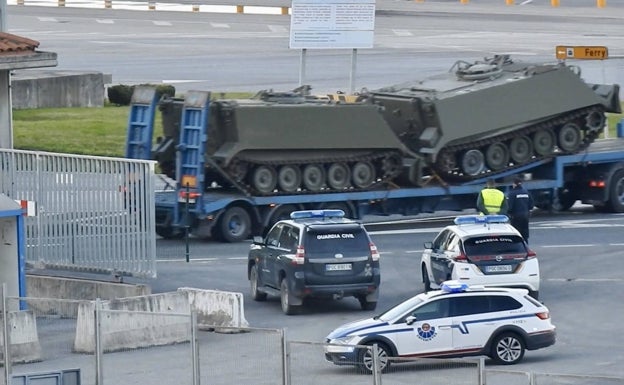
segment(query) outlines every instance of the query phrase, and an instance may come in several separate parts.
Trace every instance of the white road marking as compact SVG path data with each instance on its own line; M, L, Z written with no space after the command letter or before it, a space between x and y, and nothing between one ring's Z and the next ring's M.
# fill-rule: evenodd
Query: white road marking
M102 24L113 24L115 23L114 20L108 19L96 19L96 22Z
M159 26L172 26L172 23L167 21L153 21L153 24Z
M218 258L190 258L189 262L208 262L217 261L220 259ZM160 262L185 262L186 264L186 259L182 258L183 259L158 259L155 261Z

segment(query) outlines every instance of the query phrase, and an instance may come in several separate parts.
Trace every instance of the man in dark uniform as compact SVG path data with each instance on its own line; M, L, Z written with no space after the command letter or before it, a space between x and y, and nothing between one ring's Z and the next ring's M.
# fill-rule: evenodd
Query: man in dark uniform
M516 177L513 182L512 188L507 192L508 214L512 225L520 232L524 239L528 242L529 236L529 219L530 211L533 207L534 203L530 193L526 190L522 184L522 178Z

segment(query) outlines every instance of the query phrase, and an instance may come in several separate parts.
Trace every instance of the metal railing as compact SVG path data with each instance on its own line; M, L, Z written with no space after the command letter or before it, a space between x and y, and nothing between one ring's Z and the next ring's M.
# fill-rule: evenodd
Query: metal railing
M0 192L15 200L34 202L36 209L36 214L25 219L26 253L26 262L37 266L121 274L146 277L156 277L155 249L154 178L154 162L137 160L0 149Z
M15 377L26 378L32 373L55 373L79 370L81 383L100 385L122 385L140 383L211 385L250 383L265 385L315 385L321 383L332 383L344 385L393 385L423 383L430 385L526 385L588 384L623 385L624 378L537 373L485 368L483 358L449 359L393 359L388 370L378 371L379 363L375 364L372 376L361 369L358 361L337 366L325 360L326 343L288 340L284 329L224 328L199 325L194 312L148 311L139 309L111 310L107 301L85 301L22 297L8 297L3 294L0 335L1 349L4 363L1 384L7 384ZM353 349L376 349L376 346L354 346Z

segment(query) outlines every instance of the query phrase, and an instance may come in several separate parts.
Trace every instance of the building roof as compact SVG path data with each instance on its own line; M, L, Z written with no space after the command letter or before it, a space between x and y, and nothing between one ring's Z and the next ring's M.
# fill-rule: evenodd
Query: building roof
M0 56L14 55L29 54L33 54L40 43L37 41L23 37L4 32L0 32Z

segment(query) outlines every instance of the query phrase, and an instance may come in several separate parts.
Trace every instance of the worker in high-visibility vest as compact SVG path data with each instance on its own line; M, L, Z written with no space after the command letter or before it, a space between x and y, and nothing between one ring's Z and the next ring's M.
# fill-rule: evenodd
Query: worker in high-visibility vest
M507 200L505 194L500 190L496 188L495 183L493 179L489 179L486 184L486 187L480 191L477 200L477 209L482 213L486 215L491 214L507 214Z

